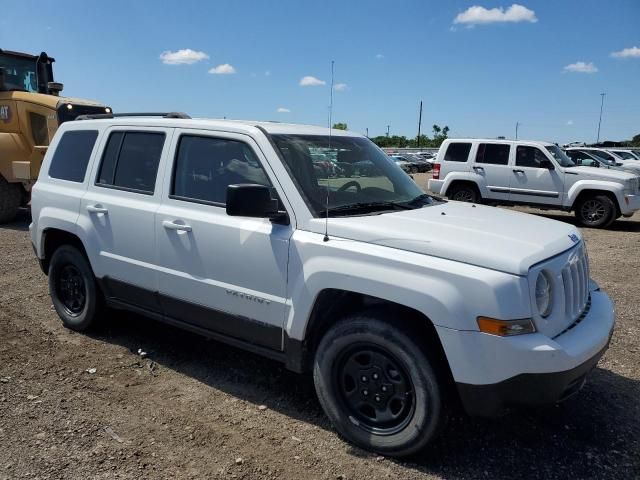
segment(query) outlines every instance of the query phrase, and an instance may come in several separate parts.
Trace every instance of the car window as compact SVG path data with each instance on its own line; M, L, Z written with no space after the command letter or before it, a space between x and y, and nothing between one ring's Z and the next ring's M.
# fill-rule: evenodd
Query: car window
M595 155L602 158L607 159L605 160L615 161L615 157L612 155L604 151L600 150L594 150L593 153Z
M72 130L64 133L57 146L53 156L49 170L49 177L60 179L83 183L88 163L98 135L98 131L88 130Z
M128 132L113 132L110 136L104 152L98 177L97 184L103 186L111 186L141 193L153 194L160 159L165 139L165 133L155 132L126 131Z
M498 144L482 143L478 145L478 150L476 156L476 163L480 163L502 165L508 165L510 145L506 144Z
M448 146L444 158L445 161L460 162L466 162L471 148L471 143L452 142Z
M271 186L269 179L254 152L248 145L240 141L188 135L183 135L180 139L175 161L173 181L171 196L175 198L225 205L226 201L227 186L235 184L257 184Z
M516 150L516 166L537 168L541 168L540 165L542 161L548 161L548 158L539 148L531 146L518 146Z

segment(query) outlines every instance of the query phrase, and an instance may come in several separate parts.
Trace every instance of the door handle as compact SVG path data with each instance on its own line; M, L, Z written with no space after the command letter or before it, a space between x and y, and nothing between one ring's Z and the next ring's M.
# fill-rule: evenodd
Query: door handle
M513 169L513 172L516 173L520 173L524 174L525 173L524 170L520 169Z
M192 227L189 225L185 224L181 224L166 220L162 222L162 224L165 229L179 231L183 231L188 232L192 231Z
M484 171L484 167L480 166L473 166L473 169L477 171L482 171L482 172Z
M93 213L97 213L108 214L108 209L99 204L94 204L96 205L88 205L86 208L88 212Z

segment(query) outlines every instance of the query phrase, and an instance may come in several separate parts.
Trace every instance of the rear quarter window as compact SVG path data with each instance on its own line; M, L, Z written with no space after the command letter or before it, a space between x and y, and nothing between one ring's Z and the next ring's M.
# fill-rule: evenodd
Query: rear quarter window
M444 161L459 162L466 162L468 158L471 147L471 143L455 142L451 142L447 147L444 157Z
M48 173L50 177L74 182L83 183L88 165L98 135L98 131L92 130L73 130L65 132L58 143L51 162Z

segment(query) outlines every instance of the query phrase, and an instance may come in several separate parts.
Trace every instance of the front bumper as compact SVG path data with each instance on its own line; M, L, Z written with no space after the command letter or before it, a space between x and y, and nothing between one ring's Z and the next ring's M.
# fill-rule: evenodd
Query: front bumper
M512 406L530 406L550 404L563 400L580 389L584 383L586 376L595 366L607 348L614 328L615 316L612 302L604 292L594 289L591 293L591 308L582 321L561 335L551 338L539 333L510 337L499 337L478 332L444 331L437 327L464 408L470 415L493 416Z
M624 215L628 216L632 215L635 211L640 210L640 195L633 195L623 194L623 200L620 205L621 213Z

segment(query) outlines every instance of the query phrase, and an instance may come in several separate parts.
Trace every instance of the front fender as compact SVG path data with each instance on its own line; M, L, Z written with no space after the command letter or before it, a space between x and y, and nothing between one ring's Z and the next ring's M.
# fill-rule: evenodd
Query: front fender
M285 329L290 338L304 340L308 323L315 301L322 291L328 288L363 294L402 305L418 311L430 319L435 325L460 330L478 330L476 319L479 314L496 318L525 318L531 315L528 286L526 278L444 259L373 244L333 237L327 242L323 242L323 236L313 232L296 231L292 237L289 264L289 302L292 307L286 320Z
M623 185L617 182L585 179L586 180L580 180L574 183L569 189L566 196L566 207L573 207L574 204L580 193L587 190L609 192L614 194L617 200L619 208L623 204L624 198L624 189Z

